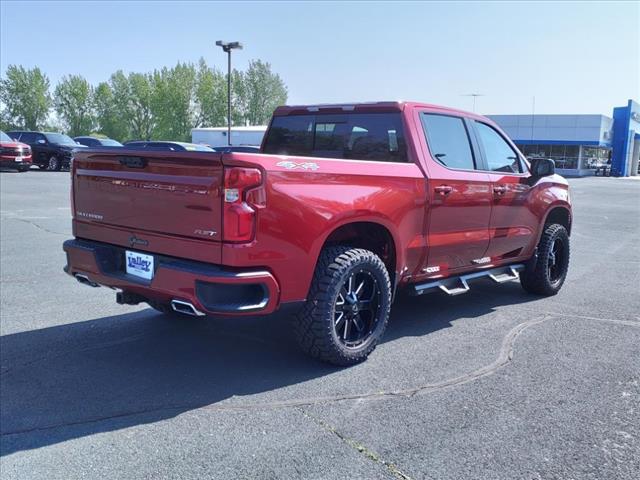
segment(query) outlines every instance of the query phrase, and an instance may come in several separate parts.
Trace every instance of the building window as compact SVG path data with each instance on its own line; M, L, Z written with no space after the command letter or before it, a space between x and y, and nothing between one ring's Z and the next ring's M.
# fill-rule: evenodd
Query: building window
M537 158L548 158L553 159L558 169L578 169L579 159L579 146L575 145L519 145L520 149L525 156L530 159Z
M520 150L528 159L539 158L549 158L554 160L557 169L595 169L608 163L610 156L610 149L600 147L582 146L582 163L579 167L580 150L580 146L576 145L518 145Z
M608 162L610 157L609 154L609 149L605 148L597 147L583 147L583 159L582 168L595 169L602 166L606 165Z

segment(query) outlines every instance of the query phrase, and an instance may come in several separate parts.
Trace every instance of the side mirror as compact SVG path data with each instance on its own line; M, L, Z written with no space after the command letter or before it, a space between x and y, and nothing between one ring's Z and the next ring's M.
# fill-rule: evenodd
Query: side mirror
M534 158L531 163L531 173L534 178L539 178L552 175L555 173L555 164L554 160L547 158Z

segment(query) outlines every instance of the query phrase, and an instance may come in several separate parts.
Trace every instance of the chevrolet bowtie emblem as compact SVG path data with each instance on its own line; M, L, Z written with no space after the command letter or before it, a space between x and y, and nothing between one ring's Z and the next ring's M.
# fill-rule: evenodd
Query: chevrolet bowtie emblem
M132 248L136 245L148 246L149 242L146 240L137 238L134 234L129 239L129 243Z

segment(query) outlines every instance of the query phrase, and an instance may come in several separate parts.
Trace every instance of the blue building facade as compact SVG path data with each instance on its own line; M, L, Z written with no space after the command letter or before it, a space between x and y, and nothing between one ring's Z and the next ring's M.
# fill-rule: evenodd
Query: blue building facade
M640 105L633 100L629 100L626 106L614 108L613 117L613 142L611 174L615 176L624 176L637 175L638 171L640 150Z
M592 175L603 167L610 167L612 175L619 176L637 175L640 151L640 104L630 99L626 106L614 108L613 118L603 115L494 115L490 116L513 140L527 157L536 157L553 158L559 173L570 176L581 176Z

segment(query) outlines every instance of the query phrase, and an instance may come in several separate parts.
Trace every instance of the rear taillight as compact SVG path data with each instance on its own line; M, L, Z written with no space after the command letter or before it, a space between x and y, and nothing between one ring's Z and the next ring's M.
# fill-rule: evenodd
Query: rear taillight
M248 242L253 240L255 234L256 214L256 209L264 206L264 192L262 186L262 175L260 170L253 168L231 167L224 170L223 211L223 240L229 242Z

